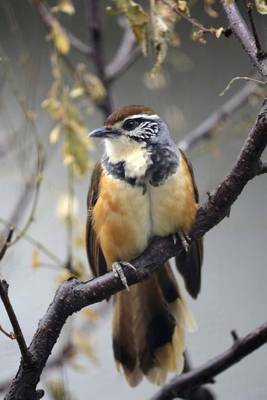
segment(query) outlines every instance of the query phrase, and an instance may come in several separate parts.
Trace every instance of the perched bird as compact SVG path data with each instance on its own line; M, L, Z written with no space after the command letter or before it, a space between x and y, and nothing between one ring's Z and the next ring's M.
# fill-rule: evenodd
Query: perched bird
M112 113L107 119L104 127L94 130L89 136L104 139L105 152L101 161L96 164L92 175L87 204L88 212L86 235L87 254L93 274L97 276L120 266L141 254L148 245L153 236L164 236L177 233L184 239L195 221L198 200L198 196L191 167L184 154L171 139L167 125L152 109L141 105L130 105ZM118 369L122 368L128 383L132 386L137 385L144 376L156 384L163 384L168 372L181 372L183 368L184 334L186 327L192 323L191 315L184 301L169 263L166 263L147 280L131 287L130 291L123 290L114 296L113 325L113 345L114 355ZM190 243L188 251L184 251L176 260L178 267L184 278L186 287L192 296L196 297L200 289L200 278L202 259L202 241Z

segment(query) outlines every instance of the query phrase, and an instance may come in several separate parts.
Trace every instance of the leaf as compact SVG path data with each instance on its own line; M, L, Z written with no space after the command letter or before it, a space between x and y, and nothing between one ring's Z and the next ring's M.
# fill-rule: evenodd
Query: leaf
M83 354L90 359L90 361L97 365L98 362L97 357L95 351L95 346L93 342L92 338L89 334L81 332L79 332L74 336L73 340L74 344L78 349Z
M88 307L82 310L82 312L83 316L89 321L95 322L96 321L100 318L99 317L97 313L94 309Z
M73 15L75 13L75 9L73 4L71 0L59 0L58 5L54 7L51 8L51 11L55 13L57 12L61 12L65 13L69 15Z
M40 267L41 263L40 256L37 250L35 248L32 253L31 262L31 264L32 268L36 269Z
M62 28L58 21L57 20L53 20L51 26L51 31L50 36L53 42L55 47L59 53L64 55L70 52L70 42L68 37L66 33Z
M257 10L259 13L264 15L267 14L267 4L265 0L255 0L255 2Z
M59 124L57 124L52 130L49 135L49 137L50 143L54 144L58 141L61 128L61 125Z
M114 14L124 14L128 20L137 41L141 46L144 54L147 54L147 47L148 25L148 17L141 5L132 0L113 0L114 7L108 7L108 11Z
M218 16L218 14L216 10L215 11L213 7L215 3L215 0L205 0L204 7L205 10L208 15L212 18L217 18Z
M218 28L215 30L215 35L218 40L224 31L224 28L222 27Z
M64 193L59 196L57 204L56 213L57 217L62 221L65 223L68 223L74 219L78 214L78 201L76 197L72 196L68 193Z

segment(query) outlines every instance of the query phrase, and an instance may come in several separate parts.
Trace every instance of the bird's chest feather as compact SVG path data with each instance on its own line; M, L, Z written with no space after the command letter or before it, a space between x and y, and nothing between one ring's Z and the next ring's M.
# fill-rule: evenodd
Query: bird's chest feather
M124 180L118 179L107 173L103 174L100 185L99 196L93 212L93 218L96 232L98 236L102 250L109 265L116 260L129 260L138 255L146 248L150 239L155 235L164 236L175 232L180 229L189 230L195 217L196 210L191 177L185 165L180 162L179 169L157 187L146 181L146 191L143 187L132 185Z

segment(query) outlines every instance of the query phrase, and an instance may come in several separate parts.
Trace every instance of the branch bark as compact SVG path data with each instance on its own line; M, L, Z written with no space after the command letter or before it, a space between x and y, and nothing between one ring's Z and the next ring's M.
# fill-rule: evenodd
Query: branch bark
M231 347L219 356L215 357L200 367L186 373L177 378L173 379L170 383L166 385L155 395L150 400L170 400L178 397L181 398L185 398L197 388L201 385L209 383L213 378L241 360L248 355L263 345L267 342L267 322L241 339L237 339Z
M184 139L178 143L178 147L186 152L190 150L199 143L204 140L209 140L213 137L217 127L236 111L242 107L248 100L249 96L258 88L258 84L254 82L250 82L246 84L235 94L192 131L185 135Z
M22 362L17 374L10 386L5 400L15 399L34 400L40 397L41 393L35 390L48 358L60 334L62 328L67 318L84 307L101 301L124 288L120 280L114 276L113 271L102 276L87 282L80 282L75 279L71 279L62 284L58 289L55 296L46 313L40 322L29 348L34 363L29 367ZM202 236L224 218L232 205L247 183L258 174L258 169L261 155L267 143L267 102L265 101L254 125L251 130L238 158L231 171L204 205L199 209L196 222L190 234L191 239L196 239ZM125 267L124 270L129 286L144 280L168 259L178 254L182 249L182 244L178 242L174 244L172 237L154 238L151 244L142 255L130 262L136 268L135 272L131 267Z
M238 8L235 2L228 2L225 0L220 0L222 6L224 10L229 23L230 28L240 42L245 51L251 59L252 63L260 74L262 76L265 78L267 77L267 63L266 59L262 59L258 57L258 50L253 36L243 18L240 13Z
M91 41L92 51L92 59L95 66L96 72L98 77L101 81L106 91L106 95L105 97L99 106L103 112L106 117L112 112L112 103L109 88L108 80L106 75L103 44L101 20L99 4L100 5L100 0L85 0L87 11L87 23Z

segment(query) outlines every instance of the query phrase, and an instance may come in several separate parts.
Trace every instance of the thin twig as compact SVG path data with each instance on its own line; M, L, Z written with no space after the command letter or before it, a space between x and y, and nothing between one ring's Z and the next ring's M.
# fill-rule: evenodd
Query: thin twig
M241 43L242 46L246 52L249 56L253 64L256 68L260 75L267 79L267 60L258 60L257 53L258 53L254 38L249 30L247 25L240 13L237 6L236 2L228 2L224 0L220 0L222 6L224 10L229 23L231 29Z
M198 21L190 16L185 14L179 7L174 6L166 1L167 0L162 0L163 3L169 7L178 15L182 18L183 18L188 22L200 32L204 33L202 34L208 33L214 35L217 33L218 29L217 29L213 27L208 28L206 27Z
M0 280L0 296L5 308L12 326L16 340L19 346L22 358L24 364L28 366L31 364L31 356L27 348L27 346L19 324L16 315L9 299L8 292L8 285L6 281L4 280Z
M170 400L179 397L183 398L192 392L197 387L206 383L209 383L210 379L226 370L263 345L267 342L267 322L241 339L238 338L230 348L220 355L215 357L200 367L181 375L180 377L173 379L170 383L166 385L155 395L150 400Z
M4 280L0 279L0 296L5 308L12 326L14 333L16 339L19 346L22 357L23 363L28 366L31 362L31 357L29 352L23 335L15 313L10 301L8 294L8 283ZM8 235L4 244L0 252L0 260L1 262L8 248L11 241L14 230L13 228L10 228Z
M264 58L264 52L263 52L256 28L253 17L253 9L254 5L253 1L249 0L247 0L247 10L250 23L252 30L253 35L254 37L255 43L257 50L257 55L258 59L260 59Z
M258 86L255 82L249 82L236 93L205 120L193 130L185 135L183 139L178 143L178 147L187 152L195 146L204 140L209 140L213 137L221 123L225 121L231 115L236 111L242 107L248 100L250 95L255 92Z
M14 333L12 332L7 332L0 324L0 330L4 335L13 340L17 338L16 337Z
M65 263L55 254L42 243L34 238L30 235L28 233L24 233L22 236L23 239L27 241L35 247L49 258L58 265L58 266L65 267ZM10 227L10 223L6 220L0 216L0 223L1 223L8 228ZM13 228L16 233L17 231L17 234L21 235L21 230L15 226L13 224Z

